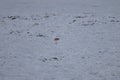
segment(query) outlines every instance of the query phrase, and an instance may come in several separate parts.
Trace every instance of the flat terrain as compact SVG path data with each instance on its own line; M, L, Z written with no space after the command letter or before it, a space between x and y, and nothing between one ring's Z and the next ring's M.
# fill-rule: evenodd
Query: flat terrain
M119 12L120 6L120 1L118 0L78 0L0 0L0 80L120 80L120 10Z

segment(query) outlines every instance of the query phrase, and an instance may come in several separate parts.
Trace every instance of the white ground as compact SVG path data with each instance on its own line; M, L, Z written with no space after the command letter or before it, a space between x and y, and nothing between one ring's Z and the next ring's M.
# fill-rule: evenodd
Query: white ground
M0 0L0 80L120 80L120 0ZM55 38L59 38L59 40L55 40Z

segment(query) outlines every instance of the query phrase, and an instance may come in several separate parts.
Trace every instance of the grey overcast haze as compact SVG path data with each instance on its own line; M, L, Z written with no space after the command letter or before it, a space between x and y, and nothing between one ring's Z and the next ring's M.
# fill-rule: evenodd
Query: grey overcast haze
M0 0L0 80L120 80L120 0Z

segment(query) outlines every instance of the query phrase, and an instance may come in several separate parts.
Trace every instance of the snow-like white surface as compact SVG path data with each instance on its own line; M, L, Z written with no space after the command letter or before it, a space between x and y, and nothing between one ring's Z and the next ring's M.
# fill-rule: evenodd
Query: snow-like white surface
M120 6L120 0L0 0L0 80L120 80L120 10L119 12ZM55 38L59 38L56 41Z

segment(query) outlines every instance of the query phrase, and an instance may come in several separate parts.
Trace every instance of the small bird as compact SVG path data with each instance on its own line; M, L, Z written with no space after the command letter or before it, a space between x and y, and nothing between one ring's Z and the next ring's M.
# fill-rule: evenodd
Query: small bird
M57 36L55 39L54 37L55 44L58 44L56 43L60 40Z

